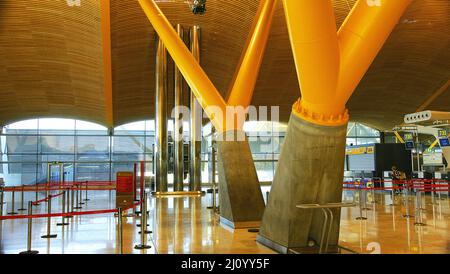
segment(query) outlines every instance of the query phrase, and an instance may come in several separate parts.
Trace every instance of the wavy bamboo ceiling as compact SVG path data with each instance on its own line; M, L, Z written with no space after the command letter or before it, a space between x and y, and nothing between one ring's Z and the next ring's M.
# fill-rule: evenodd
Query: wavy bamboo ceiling
M107 119L103 89L103 58L100 4L98 0L81 0L81 6L68 7L66 0L1 0L0 8L0 125L27 118L48 116L77 118L105 124ZM450 110L449 86L445 85L450 78L450 0L424 0L413 2L348 103L351 119L382 129L389 129L394 125L401 122L404 114L415 111L421 106L438 110ZM136 0L111 0L111 20L113 111L114 125L153 117L154 101L155 33ZM198 25L202 28L201 45L201 64L217 88L225 95L237 64L258 4L256 0L208 0L206 15L192 15L185 1L158 3L172 24L180 23L184 26L186 37L188 26ZM287 122L293 102L299 97L299 89L287 33L283 10L280 0L275 16L267 50L255 92L253 103L258 106L280 105L280 119ZM356 0L334 0L338 27ZM169 64L169 73L174 68ZM173 86L169 80L169 90Z

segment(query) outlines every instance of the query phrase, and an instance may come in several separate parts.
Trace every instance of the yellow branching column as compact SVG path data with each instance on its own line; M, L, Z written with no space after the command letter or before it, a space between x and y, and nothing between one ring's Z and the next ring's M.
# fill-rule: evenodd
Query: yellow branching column
M243 124L247 110L251 100L269 35L272 20L277 0L260 0L260 4L244 48L239 65L234 76L233 81L229 90L227 103L222 97L194 57L188 50L171 25L153 0L139 0L140 5L169 52L180 71L200 104L210 119L217 132L218 152L218 164L220 195L220 205L221 221L236 228L259 226L264 209L264 203L249 145L243 133Z
M345 105L356 87L404 12L412 0L359 0L355 5L338 32L336 28L334 12L331 0L283 0L284 9L301 91L301 98L294 104L277 169L257 240L262 243L284 254L292 248L307 248L309 240L320 246L323 220L321 212L295 208L300 204L321 204L341 201L347 123L349 118ZM336 251L339 239L340 211L334 210L334 221L331 227L329 252Z

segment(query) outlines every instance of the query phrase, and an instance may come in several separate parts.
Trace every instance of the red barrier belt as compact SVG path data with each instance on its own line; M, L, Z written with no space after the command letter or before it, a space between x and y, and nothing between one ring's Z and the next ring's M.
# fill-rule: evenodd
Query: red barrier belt
M47 201L56 197L60 196L64 194L64 192L61 192L61 193L54 195L50 195L50 196L40 200L32 202L33 205L35 205L41 202Z
M0 220L20 219L37 218L59 217L70 216L88 215L101 214L110 213L114 213L118 211L117 209L107 209L103 210L99 210L85 211L78 212L62 213L40 214L26 215L4 216L0 216ZM140 201L124 209L123 210L125 211L135 207L141 204L144 201Z
M16 191L17 192L22 191L22 187L25 191L34 191L39 190L37 191L50 190L56 190L66 188L68 187L81 186L85 188L87 184L89 188L90 187L94 187L109 186L114 187L116 182L114 181L90 181L86 182L74 182L52 183L48 183L29 185L17 186L5 187L4 190L6 192Z

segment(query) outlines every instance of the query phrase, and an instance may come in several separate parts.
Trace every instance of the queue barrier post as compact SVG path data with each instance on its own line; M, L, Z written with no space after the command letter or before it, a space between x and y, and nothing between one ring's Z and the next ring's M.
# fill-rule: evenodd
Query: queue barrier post
M82 207L80 206L79 195L79 189L78 185L75 186L76 190L75 197L76 201L75 199L75 207L74 205L73 209L81 209ZM74 189L73 191L75 192Z
M49 215L47 219L47 234L40 237L43 238L49 239L53 238L56 238L57 236L57 234L51 234L51 216L50 216L52 209L52 195L50 195L48 196L47 205L47 214Z
M364 188L362 189L363 193L363 206L362 210L370 210L372 209L367 206L367 191L368 185L367 187L367 182L364 181L364 178L363 181L363 186Z
M148 249L152 247L150 245L146 245L146 235L148 231L146 229L147 224L146 217L147 213L146 206L147 194L145 191L142 196L143 196L143 200L141 207L142 207L141 220L141 232L140 230L141 238L141 243L135 246L134 248L137 249L141 250L144 249Z
M62 213L65 214L66 212L66 193L67 195L66 191L63 191L62 204ZM61 222L56 224L58 225L56 226L65 226L70 224L66 222L65 223L65 218L63 215L61 218Z
M0 187L0 217L3 216L3 212L4 198L4 188L2 187Z
M12 193L11 192L12 197L11 208L11 212L6 213L9 215L14 215L18 214L15 210L15 188L14 186Z
M415 217L412 215L410 215L409 202L409 185L408 181L403 188L404 195L407 196L404 199L405 202L406 214L403 215L403 217L408 218Z
M71 199L70 195L71 191L70 188L67 188L66 191L66 198L67 196L66 205L66 213L70 213L73 212L73 209L71 211ZM73 218L73 216L71 215L68 215L64 216L64 218ZM73 203L72 202L72 206L73 208ZM73 200L73 197L72 198Z
M36 203L33 203L34 206L37 206L41 204L37 202L39 199L38 194L38 185L36 181L35 190L35 199Z
M123 233L122 216L122 209L120 206L118 209L118 215L117 213L118 221L118 238L119 254L123 254Z
M86 181L85 184L86 185L85 190L85 197L84 201L90 201L90 199L88 197L88 181Z
M27 241L27 250L19 253L20 254L37 254L40 252L35 250L30 249L32 248L32 214L33 216L32 207L32 201L29 201L28 204L28 222Z
M28 210L24 207L24 184L22 184L21 193L21 207L17 210L20 211L24 211Z
M362 200L363 199L362 196L362 191L360 187L359 189L359 195L358 204L360 216L356 217L356 220L367 220L367 217L364 217L362 211L363 211Z
M79 183L78 186L78 192L77 192L79 195L79 205L81 205L86 204L83 202L82 195L82 191L83 193L82 188L82 183Z
M145 224L144 229L145 227L144 232L145 234L149 234L153 232L149 230L147 230L148 225L149 227L148 220L148 214L149 212L147 210L147 193L144 193L144 197L143 204L142 202L144 212L146 212L146 214L142 214L141 217L141 222L140 227L142 227L142 223ZM137 232L140 234L142 234L142 231Z
M422 190L421 189L417 189L416 192L416 198L415 209L416 219L414 225L417 226L426 226L425 222L424 224L423 221L422 211L421 204L421 194Z

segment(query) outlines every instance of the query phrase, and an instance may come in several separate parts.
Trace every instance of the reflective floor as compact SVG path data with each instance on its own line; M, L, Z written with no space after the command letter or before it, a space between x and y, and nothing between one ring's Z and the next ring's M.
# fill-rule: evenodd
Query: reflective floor
M234 231L220 224L216 214L206 207L211 205L211 194L200 197L187 197L149 198L149 229L154 232L148 235L147 243L152 248L145 250L138 250L133 247L140 242L140 228L135 225L140 223L140 218L131 217L123 218L123 249L125 253L274 253L269 249L255 242L256 234L243 229ZM374 196L370 191L367 195L367 210L361 210L362 215L368 220L355 220L360 214L359 207L342 210L340 245L360 253L378 252L383 253L450 253L450 203L447 196L433 199L429 196L422 197L423 221L427 226L415 226L416 217L406 218L402 216L407 212L404 196L396 196L395 206L391 206L392 202L390 193L378 193ZM68 220L70 225L62 227L55 225L62 220L58 218L52 218L51 232L58 235L55 239L41 239L41 235L46 234L46 219L33 219L32 249L44 254L49 253L57 254L90 253L112 254L118 252L116 228L118 219L111 214L98 214L100 215L78 216ZM5 220L0 222L0 253L17 253L26 250L27 238L27 220ZM89 192L89 200L81 210L109 209L115 206L114 192L104 191ZM345 191L343 200L359 200L359 193ZM409 215L415 215L415 196L409 196ZM60 212L61 202L60 198L51 204L55 212ZM44 213L46 204L42 204L34 208L36 212ZM25 200L34 198L34 194L30 194ZM20 207L20 200L16 204L16 208ZM266 188L262 191L265 195Z
M408 206L404 195L394 195L394 206L392 206L392 196L389 192L372 194L370 191L367 195L367 210L362 210L362 215L368 219L362 221L354 219L361 215L359 208L343 209L341 213L341 225L340 244L360 253L369 253L376 252L392 254L450 254L450 201L447 195L443 195L432 197L428 195L421 197L421 206L416 206L417 202L415 195L409 195ZM359 201L359 192L344 191L344 200L351 200L355 195L355 200ZM421 207L422 221L420 217L418 207ZM421 227L415 223L424 223ZM410 218L403 217L411 214Z

